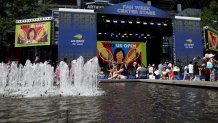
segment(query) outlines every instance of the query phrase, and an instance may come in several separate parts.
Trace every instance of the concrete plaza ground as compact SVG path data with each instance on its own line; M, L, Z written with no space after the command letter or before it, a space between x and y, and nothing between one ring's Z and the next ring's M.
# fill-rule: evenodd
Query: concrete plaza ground
M214 88L218 88L218 81L196 81L180 80L159 80L153 79L155 80L149 79L131 79L117 80L103 79L98 80L101 82L99 83L119 83L138 82L149 83L160 84L166 84L173 85L188 86L203 87Z

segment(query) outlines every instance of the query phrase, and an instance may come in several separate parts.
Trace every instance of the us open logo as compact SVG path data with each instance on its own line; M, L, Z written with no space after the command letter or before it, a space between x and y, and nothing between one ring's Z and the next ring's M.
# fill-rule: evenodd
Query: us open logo
M193 42L192 39L187 39L186 41L185 39L184 47L187 48L194 48L194 43L191 42Z
M83 35L81 34L77 34L73 36L74 38L74 40L71 40L72 45L77 46L82 46L84 44L85 40L83 39Z

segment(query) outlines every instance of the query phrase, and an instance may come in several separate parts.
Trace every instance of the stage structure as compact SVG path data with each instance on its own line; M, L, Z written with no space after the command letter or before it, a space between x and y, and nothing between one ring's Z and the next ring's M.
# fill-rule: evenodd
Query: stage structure
M53 20L37 20L29 22L29 19L24 20L27 22L17 22L16 29L15 47L26 47L33 46L33 47L45 45L50 46L51 40L58 36L58 42L56 42L58 53L58 62L66 58L70 61L76 59L80 56L84 57L85 61L97 55L101 67L105 70L110 69L112 62L122 62L129 65L135 62L141 63L147 66L150 64L155 64L156 66L161 62L187 63L195 57L203 55L203 47L201 37L201 33L200 18L184 17L177 16L173 17L164 11L140 1L130 1L122 3L106 6L102 8L101 7L95 10L60 8L56 11L59 15ZM30 32L33 36L30 40ZM55 24L56 31L53 30ZM52 38L50 35L51 32Z

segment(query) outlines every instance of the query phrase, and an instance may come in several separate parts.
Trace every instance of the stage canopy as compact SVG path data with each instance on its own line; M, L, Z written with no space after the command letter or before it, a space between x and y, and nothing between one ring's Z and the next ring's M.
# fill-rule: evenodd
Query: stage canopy
M129 2L119 3L121 4L116 4L112 6L108 6L101 9L96 10L97 13L110 14L126 15L137 16L150 17L167 18L171 18L173 17L166 12L162 10L149 5L143 2L139 1L127 1Z

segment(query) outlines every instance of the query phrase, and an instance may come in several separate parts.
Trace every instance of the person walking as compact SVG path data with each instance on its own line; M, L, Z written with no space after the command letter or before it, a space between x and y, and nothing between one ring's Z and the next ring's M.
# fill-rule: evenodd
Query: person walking
M198 62L195 62L194 67L193 65L194 73L194 81L200 81L199 70Z
M36 54L34 62L36 65L36 63L40 63L40 59L38 54L37 56Z
M161 62L158 66L158 69L160 76L161 79L163 76L163 64Z
M187 78L188 73L188 69L187 65L184 65L183 71L184 70L183 76L183 80L186 80Z
M193 79L193 67L192 62L191 60L188 66L189 73L190 79L191 82Z

